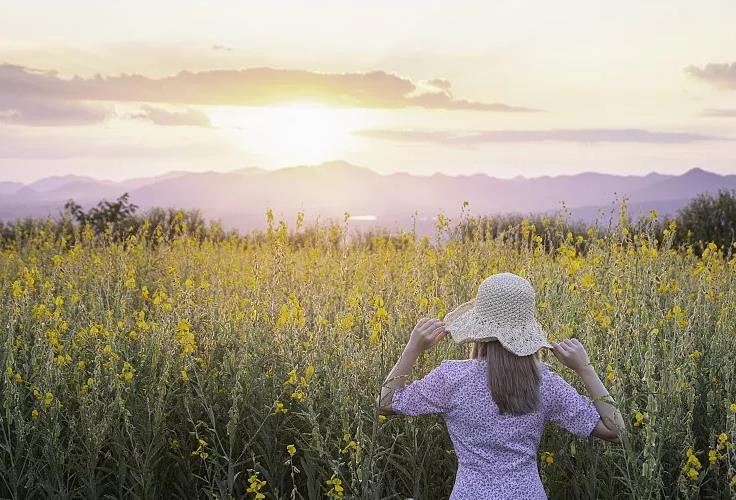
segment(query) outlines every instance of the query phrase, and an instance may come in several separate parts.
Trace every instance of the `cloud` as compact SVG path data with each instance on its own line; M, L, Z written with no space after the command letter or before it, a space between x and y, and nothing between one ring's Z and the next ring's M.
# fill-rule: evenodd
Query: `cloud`
M132 114L130 118L148 120L155 124L165 126L182 126L213 127L208 117L205 113L191 109L187 109L181 112L173 112L160 108L149 106L143 106L140 112Z
M198 72L185 71L163 78L152 78L137 74L131 75L61 78L55 72L35 70L15 65L0 65L0 93L19 96L46 96L69 101L123 101L202 105L224 105L265 106L296 101L316 101L335 106L379 108L400 108L415 106L431 109L519 112L535 110L498 103L476 102L453 97L449 81L437 79L415 84L412 80L382 71L363 73L324 73L295 69L279 69L264 67L202 71Z
M448 80L442 79L433 79L428 81L429 84L434 86L437 88L444 90L449 90L451 86L450 82Z
M603 142L624 142L670 144L689 143L703 141L732 140L727 138L689 133L669 132L655 132L638 129L562 129L540 130L503 130L460 132L383 129L367 129L354 132L360 136L397 142L408 142L431 143L450 145L475 145L489 143L540 142L550 141L588 143Z
M211 48L216 51L232 51L233 49L234 48L222 45L213 45Z
M94 137L82 136L75 133L50 135L46 133L39 135L22 131L17 128L4 130L0 129L0 159L55 160L94 158L111 159L152 159L156 160L179 159L189 160L196 158L205 161L209 159L221 159L225 157L242 157L242 152L229 142L215 138L175 137L161 139L154 141L148 141L143 138L127 138L113 132Z
M736 117L736 109L705 109L702 114L703 116L718 117Z
M112 112L108 106L96 103L92 104L79 101L70 101L40 96L33 97L27 96L11 96L0 92L0 122L13 124L34 126L87 125L103 122Z
M729 89L736 89L736 62L730 64L726 63L708 63L703 67L691 66L685 67L685 72L691 76L711 84L717 87Z

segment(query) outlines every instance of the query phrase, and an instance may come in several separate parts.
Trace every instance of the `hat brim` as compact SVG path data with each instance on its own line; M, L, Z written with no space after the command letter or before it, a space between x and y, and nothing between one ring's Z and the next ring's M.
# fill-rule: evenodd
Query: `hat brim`
M497 340L508 350L514 354L522 356L532 354L543 347L553 349L552 344L548 341L547 336L540 324L536 320L524 325L515 325L505 329L501 329L486 325L480 323L475 316L475 298L460 305L445 315L443 321L454 342L459 344ZM518 337L518 328L527 331L523 337Z
M472 299L458 306L450 312L445 315L443 322L447 325L454 322L457 318L464 314L475 306L475 299ZM452 331L449 332L452 333Z

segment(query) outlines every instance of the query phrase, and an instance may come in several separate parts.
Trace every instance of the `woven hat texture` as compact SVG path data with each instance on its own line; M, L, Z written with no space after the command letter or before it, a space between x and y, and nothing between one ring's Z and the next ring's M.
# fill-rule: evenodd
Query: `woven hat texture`
M552 348L546 333L536 319L536 311L535 292L530 282L524 278L512 273L499 273L486 278L479 286L476 298L462 304L446 315L443 321L453 340L458 343L498 340L506 349L520 356L532 354L542 347Z

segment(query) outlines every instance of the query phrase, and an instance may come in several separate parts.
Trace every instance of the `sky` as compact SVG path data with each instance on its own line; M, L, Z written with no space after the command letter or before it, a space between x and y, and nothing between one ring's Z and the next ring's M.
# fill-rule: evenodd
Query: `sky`
M731 0L620 2L502 0L491 2L411 0L400 2L298 1L133 1L113 3L73 0L20 2L0 0L0 180L27 182L49 175L80 174L115 180L176 170L228 170L254 166L269 169L342 160L386 174L400 171L419 175L484 173L498 177L558 175L590 171L637 175L653 172L678 174L695 167L723 174L736 172L736 2Z

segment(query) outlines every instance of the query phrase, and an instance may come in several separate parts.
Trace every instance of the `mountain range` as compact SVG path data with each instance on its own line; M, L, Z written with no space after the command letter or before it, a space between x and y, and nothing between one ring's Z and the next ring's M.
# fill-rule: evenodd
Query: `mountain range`
M627 196L629 213L635 217L655 209L663 214L673 214L700 193L736 188L736 175L721 175L694 168L681 175L651 173L641 176L594 173L526 178L501 179L484 174L420 176L402 172L384 175L340 160L313 166L302 165L272 170L250 167L228 172L177 172L116 182L72 175L48 177L28 184L0 181L0 221L30 216L59 216L67 199L73 199L87 209L102 199L112 200L128 191L131 201L143 209L158 206L200 210L205 217L220 220L225 227L247 231L265 227L265 211L269 208L292 227L298 211L304 212L307 223L316 218L342 220L345 211L354 217L351 225L364 229L375 226L393 229L414 227L419 234L431 234L434 230L434 217L441 212L452 220L459 216L463 202L468 200L471 215L554 213L564 204L573 220L605 224L616 219L620 200Z

